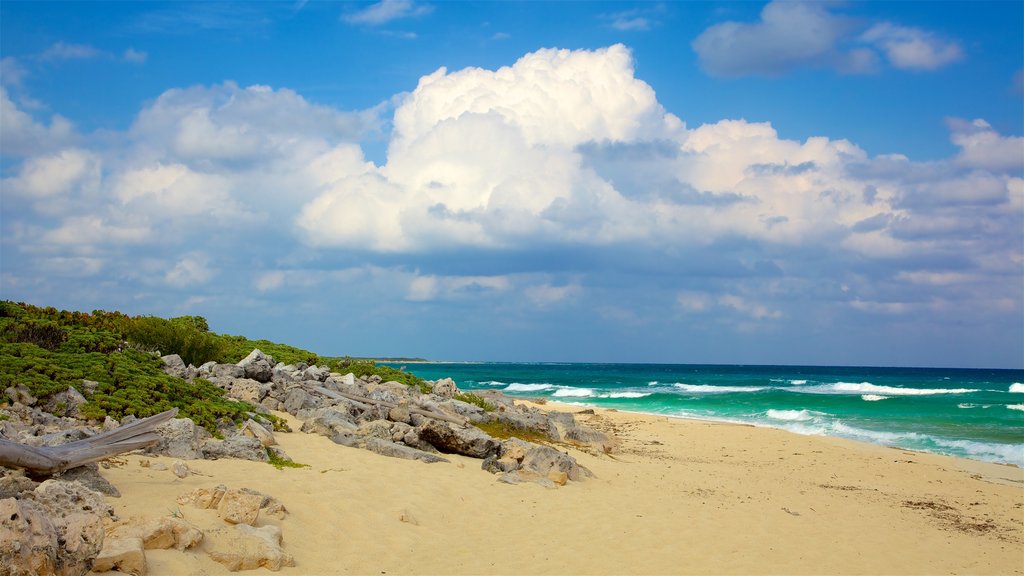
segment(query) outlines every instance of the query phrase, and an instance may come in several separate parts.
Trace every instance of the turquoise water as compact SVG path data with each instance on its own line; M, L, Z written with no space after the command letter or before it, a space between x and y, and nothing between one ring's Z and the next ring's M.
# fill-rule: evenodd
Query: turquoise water
M490 389L521 397L543 397L556 401L663 415L742 422L786 429L797 433L835 436L892 446L1024 466L1024 370L995 370L829 367L685 365L515 363L432 363L428 364L393 364L428 380L451 376L463 390Z

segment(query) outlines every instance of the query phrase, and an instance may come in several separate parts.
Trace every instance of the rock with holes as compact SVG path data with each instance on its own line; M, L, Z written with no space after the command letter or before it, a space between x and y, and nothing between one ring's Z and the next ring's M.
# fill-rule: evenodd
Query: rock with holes
M270 525L257 528L244 524L239 524L234 526L211 530L206 533L206 542L205 547L210 558L226 567L229 571L248 570L266 568L273 571L278 571L283 567L295 565L294 558L283 550L281 544L282 540L280 528Z

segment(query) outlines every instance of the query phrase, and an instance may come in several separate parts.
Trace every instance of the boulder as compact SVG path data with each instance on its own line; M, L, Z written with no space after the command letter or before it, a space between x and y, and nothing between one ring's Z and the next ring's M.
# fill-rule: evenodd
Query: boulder
M57 531L41 507L31 501L12 498L0 499L0 556L4 563L5 573L14 576L44 574L57 574L63 572L64 562L60 564L61 572L58 571L58 557L60 549ZM83 566L83 572L89 568Z
M452 378L443 378L433 383L432 394L446 398L452 398L461 392L460 391Z
M137 537L128 537L124 538L109 538L105 541L102 549L93 562L92 572L99 573L115 570L123 574L131 574L135 576L141 576L147 574L147 568L143 540Z
M37 398L33 396L27 387L22 384L17 384L19 385L9 387L5 389L5 394L12 404L17 404L19 403L25 406L34 406L37 402Z
M206 441L201 448L203 458L210 459L231 458L267 462L268 458L264 446L255 438L239 435L222 441L213 439Z
M432 445L442 452L455 453L477 458L485 458L497 453L500 447L499 442L475 426L460 427L450 423L433 420L429 420L416 429L420 439Z
M277 444L274 434L268 429L254 420L249 418L242 427L240 434L255 438L260 442L262 446L267 447Z
M337 432L350 433L354 432L357 428L353 418L350 413L340 411L332 407L316 410L312 416L304 422L301 428L301 432L319 434L325 436L331 436Z
M86 396L90 396L95 393L99 386L98 382L86 379L83 379L82 384L82 390Z
M257 405L270 393L271 385L266 383L262 383L252 379L243 378L241 379L233 379L230 383L227 394L227 396L249 403L253 405Z
M268 382L272 379L273 373L273 369L275 364L272 357L266 355L258 349L254 349L247 357L237 364L243 369L245 377L261 382Z
M163 371L168 374L180 378L185 378L187 370L187 366L178 354L171 354L160 357L164 364Z
M215 361L209 361L204 363L198 367L197 372L198 376L204 378L210 378L213 374L213 372L217 364Z
M211 377L236 379L245 377L245 369L241 366L237 364L216 364L211 371Z
M317 401L303 388L297 387L289 391L283 403L283 407L285 411L294 415L301 411L299 410L317 408Z
M156 428L155 432L160 436L160 442L147 449L150 454L159 454L181 459L197 459L203 457L200 448L200 442L203 435L202 429L197 427L190 418L177 418L169 421Z
M227 522L233 524L243 524L254 525L258 517L263 500L263 494L245 489L228 489L223 495L217 507L218 515Z
M592 472L577 463L574 458L551 447L538 445L531 448L526 452L521 464L521 470L534 472L547 479L554 473L565 473L568 479L578 481L593 476Z
M189 475L191 471L186 463L180 460L173 462L171 469L176 477L184 479Z
M165 549L174 548L178 550L185 550L193 547L202 541L204 535L198 528L181 518L166 516L154 518L134 517L113 524L106 529L106 539L128 539L137 538L141 540L145 549Z
M183 505L191 504L197 508L204 509L217 508L227 489L226 485L221 484L212 489L198 488L189 493L179 496L176 500L178 504Z
M239 524L232 527L207 531L205 547L210 558L226 567L229 571L248 570L262 567L278 572L282 567L295 565L294 558L281 549L281 529L272 525L255 528L245 524Z
M105 495L115 497L120 497L121 495L117 488L99 473L97 464L91 463L85 465L76 467L63 472L59 475L59 479L66 482L78 482L87 488Z
M88 401L78 390L71 386L67 390L58 393L52 396L46 403L46 410L57 416L78 417L80 413L80 407Z
M22 470L11 470L4 476L0 477L0 499L13 498L18 496L25 492L33 491L40 484L28 478L27 478Z
M377 438L390 441L392 435L391 430L391 423L386 420L375 420L361 424L355 433L360 436Z
M324 382L330 375L330 369L326 366L311 366L302 371L302 380L306 381L313 380L311 381Z

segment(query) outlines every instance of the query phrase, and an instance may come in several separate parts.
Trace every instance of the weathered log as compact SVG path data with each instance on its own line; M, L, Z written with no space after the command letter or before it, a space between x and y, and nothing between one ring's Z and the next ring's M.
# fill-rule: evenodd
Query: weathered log
M310 388L314 391L334 399L345 399L362 403L379 405L389 408L398 408L397 404L390 402L379 400L342 392L336 392L320 386L314 386ZM469 421L467 418L454 416L426 410L414 407L408 407L409 412L415 414L434 419L450 422L462 426L466 426Z
M23 468L31 473L39 475L51 475L117 454L145 447L157 443L161 437L155 433L155 428L174 417L179 412L176 408L153 416L135 421L111 431L105 432L80 440L53 447L33 447L0 438L0 466Z

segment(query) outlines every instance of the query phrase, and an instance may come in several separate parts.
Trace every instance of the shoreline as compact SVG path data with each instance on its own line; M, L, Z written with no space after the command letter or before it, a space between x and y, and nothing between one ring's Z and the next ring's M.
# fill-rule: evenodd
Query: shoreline
M1010 466L887 447L840 438L805 436L777 429L592 408L594 414L579 414L580 406L545 401L541 410L574 412L587 425L616 435L622 443L609 455L556 444L594 472L595 477L552 490L531 483L508 486L480 468L480 460L449 454L450 464L399 460L340 446L323 437L299 432L276 435L284 450L309 468L278 470L266 464L239 460L188 461L196 473L183 479L139 465L140 455L128 455L122 464L102 472L125 496L108 499L120 515L167 515L180 494L221 484L255 489L278 499L290 510L286 519L260 518L282 529L285 551L295 556L296 566L282 569L281 574L800 574L929 573L1024 574L1024 470ZM227 574L227 570L200 552L147 551L151 576ZM210 511L179 508L189 522L223 525ZM147 457L170 465L173 458ZM298 430L294 417L282 414Z

